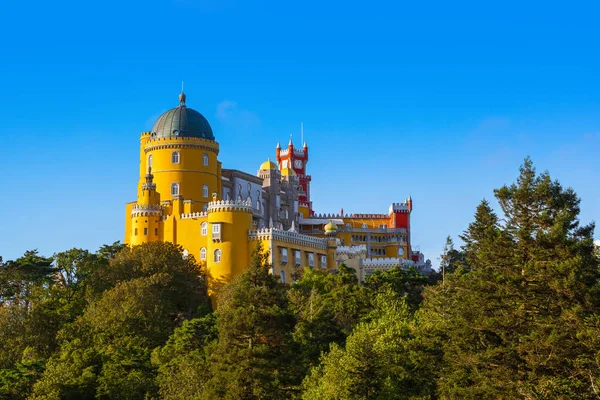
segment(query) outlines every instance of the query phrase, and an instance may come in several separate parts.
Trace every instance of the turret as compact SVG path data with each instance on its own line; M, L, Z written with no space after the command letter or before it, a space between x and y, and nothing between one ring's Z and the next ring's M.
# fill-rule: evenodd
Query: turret
M336 236L338 231L337 225L330 220L324 227L325 234L327 241L327 269L333 269L337 268L337 262L336 258L337 248L337 240Z
M149 167L143 184L141 190L137 203L133 205L131 213L131 234L129 242L132 246L148 242L156 241L160 240L160 234L162 211L160 204L160 195L156 190L156 184L153 183L153 175L151 171L151 167Z
M208 235L207 252L209 279L209 286L214 292L220 285L229 281L243 272L249 265L249 255L251 251L248 247L248 232L252 227L252 204L246 201L224 200L214 200L208 204Z

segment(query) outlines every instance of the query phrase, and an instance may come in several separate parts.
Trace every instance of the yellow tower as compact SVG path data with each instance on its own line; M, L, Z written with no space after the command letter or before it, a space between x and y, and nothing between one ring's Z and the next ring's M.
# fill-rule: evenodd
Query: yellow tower
M216 288L222 283L226 283L249 267L249 255L253 249L249 249L248 233L252 226L252 204L245 201L224 200L208 203L208 220L210 237L207 244L207 265L209 273L209 284L212 288Z
M327 269L333 269L337 268L336 251L337 253L337 241L336 236L338 231L337 229L337 225L330 220L324 227L324 229L327 241Z
M205 212L213 193L221 194L221 164L218 160L219 145L216 141L211 127L206 118L196 111L186 106L186 96L183 90L179 97L179 106L165 112L158 118L151 131L142 133L140 140L140 178L138 186L138 199L143 199L146 194L144 188L147 170L152 169L154 192L159 193L163 222L158 225L158 236L160 240L178 243L177 232L178 217L184 213ZM139 237L142 227L133 224L141 224L140 220L128 220L125 231L125 243L137 244L156 239ZM127 209L127 215L131 214L138 205L129 203ZM148 226L149 234L156 232L156 228ZM136 227L138 231L138 237L134 239Z
M160 196L156 190L156 186L153 182L153 176L150 167L145 177L145 182L142 184L137 203L133 205L130 215L130 223L131 225L129 242L133 245L160 240L161 223L162 213L160 203Z

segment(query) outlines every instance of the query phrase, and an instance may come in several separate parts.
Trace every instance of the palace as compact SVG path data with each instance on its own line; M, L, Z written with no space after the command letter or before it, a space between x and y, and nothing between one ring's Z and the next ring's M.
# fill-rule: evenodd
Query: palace
M125 242L132 245L153 241L168 241L183 246L185 254L191 254L206 265L211 282L227 282L248 267L251 253L258 242L269 251L272 273L278 275L283 283L293 281L301 269L306 267L333 270L342 262L356 270L360 281L377 269L387 269L397 266L414 266L423 272L430 270L431 265L420 252L411 250L410 217L413 205L411 197L404 202L391 204L387 213L373 214L315 214L310 197L311 176L306 173L310 150L305 142L299 149L290 140L286 148L276 145L275 162L270 159L261 164L256 175L232 169L224 169L218 159L219 147L209 123L202 114L186 106L186 95L182 92L179 97L179 106L167 111L158 118L151 131L142 133L140 141L140 165L137 201L126 205Z

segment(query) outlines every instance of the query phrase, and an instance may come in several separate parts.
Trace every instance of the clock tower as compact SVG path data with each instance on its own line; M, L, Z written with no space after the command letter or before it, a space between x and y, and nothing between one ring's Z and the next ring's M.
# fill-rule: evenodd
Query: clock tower
M294 147L291 134L287 149L282 149L279 143L277 144L276 151L276 159L279 165L281 171L287 168L292 169L298 177L299 183L301 189L299 192L299 209L303 208L307 210L307 215L304 217L312 216L314 213L312 207L312 203L310 200L310 186L311 176L306 174L306 164L308 161L308 148L305 141L301 149Z

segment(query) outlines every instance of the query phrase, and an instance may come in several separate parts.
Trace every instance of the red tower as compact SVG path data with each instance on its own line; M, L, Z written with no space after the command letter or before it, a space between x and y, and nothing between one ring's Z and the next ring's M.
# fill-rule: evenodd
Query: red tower
M294 148L291 136L287 149L282 149L279 143L277 144L276 151L276 160L279 165L281 171L286 168L290 168L295 172L298 177L299 183L302 190L299 195L299 205L309 208L309 214L313 216L312 203L310 200L310 188L311 176L306 174L306 165L309 159L308 152L308 148L305 141L301 149Z
M393 228L402 228L406 229L407 235L406 234L407 241L407 245L409 253L411 252L411 245L410 240L411 236L410 227L410 215L412 211L412 198L409 196L407 200L403 203L393 203L390 207L389 213L390 217L390 226ZM409 254L409 258L413 255Z

